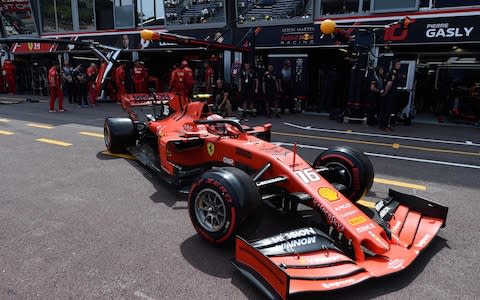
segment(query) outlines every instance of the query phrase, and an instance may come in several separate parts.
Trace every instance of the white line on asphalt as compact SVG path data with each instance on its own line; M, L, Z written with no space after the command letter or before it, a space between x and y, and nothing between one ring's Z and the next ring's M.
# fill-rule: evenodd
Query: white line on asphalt
M309 126L304 126L288 122L284 122L284 125L300 129L312 131L316 131L323 132L344 134L362 136L366 136L386 138L392 139L405 140L409 140L427 142L445 144L464 145L480 147L480 144L474 143L470 141L463 142L446 140L430 139L424 138L403 136L391 135L379 134L359 132L348 131L327 129L320 128L316 128Z
M366 155L369 156L385 158L417 162L449 166L467 168L476 169L480 169L480 165L473 165L457 163L443 161L433 160L422 159L409 157L398 156L382 154L377 153L365 152ZM309 145L297 144L297 147L301 148L321 150L326 150L328 148ZM291 146L295 145L291 143L275 142L275 144L279 146L283 145L287 146Z
M144 299L151 300L155 300L155 299L146 295L142 292L138 291L135 291L134 294L136 296Z
M473 165L457 163L441 161L433 160L422 159L407 157L389 155L373 153L365 152L366 155L380 157L384 158L388 158L400 160L410 161L426 163L442 165L457 167L476 169L480 169L480 165Z

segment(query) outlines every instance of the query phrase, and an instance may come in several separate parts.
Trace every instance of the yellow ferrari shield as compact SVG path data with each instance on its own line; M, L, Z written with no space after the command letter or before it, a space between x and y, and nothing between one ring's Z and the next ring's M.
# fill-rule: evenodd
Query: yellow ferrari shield
M215 147L214 144L209 142L208 144L207 142L207 151L210 157L211 156L213 155L215 151Z

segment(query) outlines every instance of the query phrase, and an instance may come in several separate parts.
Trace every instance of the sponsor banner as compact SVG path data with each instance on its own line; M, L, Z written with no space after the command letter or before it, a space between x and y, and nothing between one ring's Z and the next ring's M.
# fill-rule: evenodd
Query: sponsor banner
M461 16L457 17L451 17L416 19L412 19L407 26L396 24L385 30L376 30L376 44L428 44L447 43L480 42L480 25L477 20L479 16ZM250 28L236 28L232 44L237 46L246 45L254 45L258 48L268 48L279 47L283 49L294 48L307 48L311 47L345 45L330 36L323 36L320 31L319 24L307 24L255 27L249 32ZM79 41L94 41L106 45L118 47L127 50L196 48L195 46L179 45L172 42L145 41L140 38L140 30L125 32L100 32L89 34L70 34L67 38ZM372 35L348 27L349 24L341 23L344 31L357 37L356 46L370 46L373 42ZM168 32L204 40L208 37L213 37L221 29L203 29L190 31L178 30ZM377 21L375 22L358 22L354 25L384 25L392 21ZM297 72L301 74L307 63L306 59L300 58ZM227 32L221 40L225 43L232 43L231 32ZM61 45L57 50L72 50L76 48ZM159 33L166 30L158 29ZM6 13L2 12L2 16Z
M452 43L471 42L480 41L480 25L478 22L478 16L466 16L464 17L457 17L422 19L415 20L407 26L403 27L399 24L386 29L382 36L378 37L384 42L390 42L394 44L410 43L419 44Z
M428 44L451 43L476 42L480 42L480 26L478 23L478 16L461 16L457 17L430 18L420 19L408 19L407 24L395 24L385 29L376 29L376 44L384 44L388 43L392 45L399 44ZM350 30L356 37L356 45L367 46L373 44L372 35L367 32L361 32L352 28L348 28L349 24L342 23L341 26L347 26L343 29ZM366 25L377 25L382 26L392 21L379 21L375 22L364 22L350 23L357 26Z
M280 26L258 27L250 33L244 28L240 28L236 30L235 37L233 44L237 46L245 46L254 45L258 48L265 47L276 47L280 46L286 48L308 47L322 45L333 46L339 43L329 36L322 37L318 25L304 25ZM157 41L146 41L140 38L140 30L136 31L122 32L101 32L89 34L83 33L75 33L59 38L80 41L93 41L105 45L117 47L126 50L176 49L187 48L199 48L195 46L179 45L173 42ZM208 29L210 30L172 31L168 31L168 33L177 34L203 40L209 37L215 37L215 33L220 29ZM306 66L306 60L301 59L297 64L299 69L297 73L301 74ZM68 51L69 50L78 50L78 47L68 47L61 45L58 50ZM225 43L232 43L229 34L225 34L225 38L217 41ZM55 38L60 36L55 35L45 35L44 38ZM159 29L158 32L167 32L165 29Z
M173 42L157 41L146 41L140 38L140 28L138 31L118 32L98 33L84 34L86 33L74 34L70 34L66 39L78 41L93 41L104 45L116 47L125 50L170 49L198 48L198 46L180 45ZM192 30L187 32L183 31L167 31L163 29L154 30L152 31L165 32L203 40L210 36L214 35L216 29L202 30ZM72 45L68 48L62 44L58 50L78 50L78 47ZM48 34L45 38L51 38Z
M123 34L122 33L106 35L97 35L73 34L68 37L63 39L81 42L94 42L109 46L120 48L126 50L131 50L142 49L141 40L139 32ZM74 45L59 45L59 50L68 51L83 49L85 47ZM48 35L46 38L50 38Z
M322 36L319 25L311 23L313 24L285 25L287 26L273 26L257 27L255 30L255 38L254 43L257 48L278 47L288 48L305 47L309 47L323 45L335 45L336 41L329 36ZM238 40L234 41L238 43L245 38L244 37L248 36L247 30L242 28L238 30L239 34L235 35Z
M376 30L376 44L382 44L386 43L395 44L402 44L406 43L417 44L451 43L472 42L480 42L480 25L478 22L478 16L461 16L457 17L451 17L416 19L412 18L407 26L396 24L385 30ZM330 36L323 36L320 31L319 24L303 24L301 25L275 26L259 27L255 31L255 44L257 48L278 47L286 48L293 47L298 47L307 48L311 46L333 46L341 43ZM367 33L348 27L347 23L340 24L347 27L340 30L356 36L356 44L360 46L368 46L372 44L373 40L372 36ZM391 19L387 21L365 22L358 22L354 25L383 25L391 23ZM246 34L246 30L239 29L238 39L242 38Z
M24 54L36 52L44 53L47 52L53 52L57 50L57 46L56 44L44 43L33 42L29 42L27 43L14 43L11 47L10 51L15 54Z

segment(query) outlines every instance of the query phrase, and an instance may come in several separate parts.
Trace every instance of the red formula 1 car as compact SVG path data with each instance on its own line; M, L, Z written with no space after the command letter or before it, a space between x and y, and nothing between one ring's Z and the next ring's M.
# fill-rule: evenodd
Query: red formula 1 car
M234 265L270 298L286 298L294 294L338 289L352 285L373 277L379 277L405 269L433 239L446 220L448 208L414 196L391 191L388 198L378 202L374 210L363 208L354 203L370 189L374 175L371 163L363 153L347 147L330 149L320 154L312 165L292 151L270 143L270 124L254 127L243 126L238 120L221 117L212 113L205 102L193 102L170 93L160 93L147 98L125 97L123 105L130 113L131 118L107 118L104 127L105 142L109 151L117 152L126 150L168 181L179 186L191 185L188 200L189 215L198 234L208 242L216 244L235 239L236 249ZM248 241L237 235L244 227L253 224L250 220L255 217L264 203L295 213L299 204L310 207L320 215L322 226L302 228L255 241ZM152 106L154 111L141 121L137 110L143 106Z

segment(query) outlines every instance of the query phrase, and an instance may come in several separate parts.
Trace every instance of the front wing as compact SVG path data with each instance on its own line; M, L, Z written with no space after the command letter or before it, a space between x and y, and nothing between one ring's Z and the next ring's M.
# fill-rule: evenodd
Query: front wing
M445 225L448 208L414 196L404 194L391 190L387 199L377 203L375 219L379 217L387 224L386 229L391 237L390 242L390 250L381 255L375 255L365 250L365 260L356 260L352 252L325 233L316 228L308 227L295 230L250 243L240 237L236 237L235 267L266 294L270 299L286 299L291 295L303 293L329 291L354 285L371 278L385 276L402 270L411 264L422 250L433 240L439 229Z

